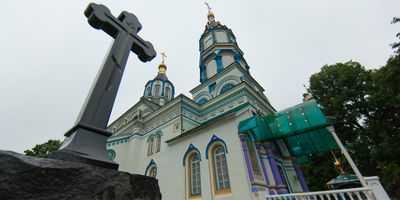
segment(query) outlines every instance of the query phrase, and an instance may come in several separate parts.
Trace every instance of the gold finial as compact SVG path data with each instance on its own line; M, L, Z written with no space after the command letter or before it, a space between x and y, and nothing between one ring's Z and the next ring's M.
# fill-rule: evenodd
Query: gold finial
M306 93L303 94L303 101L308 101L313 99L313 97L311 93L309 88L307 88L303 83L303 87L306 89Z
M333 151L331 151L331 153L333 156L335 161L334 162L335 167L339 170L340 175L343 175L345 172L343 168L342 164L338 158L337 160L337 158Z
M214 19L214 15L212 11L211 12L211 8L207 2L204 2L207 7L208 11L208 20L211 21Z
M162 58L162 63L159 64L158 71L159 69L158 73L161 74L165 74L167 69L166 64L163 62L165 62L165 58L167 57L165 53L166 52L162 52L161 54Z

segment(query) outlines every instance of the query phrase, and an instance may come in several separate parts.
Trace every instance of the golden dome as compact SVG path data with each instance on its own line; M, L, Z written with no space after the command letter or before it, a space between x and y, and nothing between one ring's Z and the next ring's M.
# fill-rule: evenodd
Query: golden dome
M165 74L167 69L167 67L165 63L163 61L161 64L160 62L158 69L158 73L163 74Z
M207 17L210 18L211 16L214 17L214 13L210 11L208 11L208 13Z

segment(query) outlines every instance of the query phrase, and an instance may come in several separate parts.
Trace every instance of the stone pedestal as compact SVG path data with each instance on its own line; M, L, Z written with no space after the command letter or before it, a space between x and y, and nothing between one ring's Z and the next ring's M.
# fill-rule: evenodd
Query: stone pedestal
M9 151L4 151L0 150L0 199L5 199L9 200L18 199L38 199L42 200L53 199L63 200L68 199L81 200L79 199L110 200L114 199L123 200L161 200L161 195L157 180L147 176L131 174L114 170L106 169L84 164L63 161L51 159L36 158Z

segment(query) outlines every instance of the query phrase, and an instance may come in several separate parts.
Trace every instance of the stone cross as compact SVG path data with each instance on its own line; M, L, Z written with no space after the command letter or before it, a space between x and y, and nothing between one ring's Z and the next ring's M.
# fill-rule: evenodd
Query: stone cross
M79 115L75 125L64 135L67 137L58 151L55 152L50 156L57 159L90 164L105 168L118 169L118 164L106 157L106 147L107 137L111 136L110 132L106 131L106 128L121 80L123 73L130 51L134 52L143 63L151 60L157 55L151 43L143 40L136 34L141 30L142 26L135 15L124 11L116 19L107 7L93 3L90 3L84 13L88 19L88 23L96 29L101 29L115 39L109 52L98 74Z

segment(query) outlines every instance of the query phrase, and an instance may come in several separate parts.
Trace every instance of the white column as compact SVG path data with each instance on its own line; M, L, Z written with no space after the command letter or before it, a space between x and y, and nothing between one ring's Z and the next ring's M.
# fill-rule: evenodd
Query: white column
M347 161L350 165L352 169L358 178L361 183L363 187L368 187L368 186L364 178L361 174L354 162L350 156L347 150L342 143L336 134L333 126L328 126L327 129L332 135L338 145L341 150L341 151L347 160ZM373 196L372 199L375 199Z

